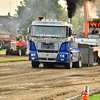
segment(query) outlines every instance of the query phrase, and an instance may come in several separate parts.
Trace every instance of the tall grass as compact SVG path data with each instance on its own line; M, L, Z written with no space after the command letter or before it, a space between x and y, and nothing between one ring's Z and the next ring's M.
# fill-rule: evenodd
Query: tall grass
M100 100L100 94L94 94L93 96L89 96L88 99L89 100ZM82 100L81 98L80 100Z
M88 100L100 100L100 94L96 94L94 95L89 97Z
M0 49L0 54L6 54L6 49L2 49L1 51Z
M30 59L28 57L26 58L22 57L24 58L20 58L8 59L0 59L0 62L4 62L15 61L22 61Z

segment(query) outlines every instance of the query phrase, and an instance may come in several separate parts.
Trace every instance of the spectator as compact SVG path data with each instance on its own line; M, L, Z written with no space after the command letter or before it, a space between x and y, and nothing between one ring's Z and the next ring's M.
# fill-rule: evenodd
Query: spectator
M95 27L92 32L92 34L99 34L99 33L96 29Z
M25 38L24 50L25 48L25 55L27 55L27 50L28 46L28 42Z
M19 48L22 52L24 48L23 42L22 42L20 38L19 43Z
M23 45L23 41L22 43L21 39L19 39L19 46L22 47Z
M19 41L21 39L18 37L16 37L16 41Z

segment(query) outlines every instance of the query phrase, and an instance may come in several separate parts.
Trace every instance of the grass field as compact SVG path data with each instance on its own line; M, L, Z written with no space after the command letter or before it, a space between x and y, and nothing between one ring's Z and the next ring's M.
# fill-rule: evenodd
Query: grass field
M90 96L89 95L88 100L100 100L100 94L96 94L92 96ZM81 98L80 100L82 100Z
M96 94L94 95L89 97L88 100L100 100L100 94Z
M4 50L0 50L0 54L6 54L6 49L2 49Z
M29 59L28 55L27 57L20 57L20 56L16 58L10 58L6 59L8 58L2 59L0 59L0 62L4 62L15 61L20 61L29 60ZM0 54L4 54L5 56L6 52L6 49L2 49L4 50L0 50Z
M22 57L24 58L19 58L7 59L0 59L0 62L4 62L15 61L19 61L24 60L22 61L30 59L28 57L26 58Z

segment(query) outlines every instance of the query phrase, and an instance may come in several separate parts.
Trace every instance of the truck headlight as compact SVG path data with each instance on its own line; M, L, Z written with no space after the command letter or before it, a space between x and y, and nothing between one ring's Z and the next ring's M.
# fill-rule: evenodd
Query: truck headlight
M65 57L65 55L60 55L60 57Z
M36 56L36 54L31 54L31 56Z
M59 60L64 61L64 59L61 59Z
M35 58L32 58L30 59L35 60Z

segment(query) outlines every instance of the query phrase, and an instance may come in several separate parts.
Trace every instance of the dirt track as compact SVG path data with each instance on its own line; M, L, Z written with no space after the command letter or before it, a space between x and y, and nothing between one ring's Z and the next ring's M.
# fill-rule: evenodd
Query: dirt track
M31 64L28 60L27 62L23 61L25 62L20 62L22 64L18 64L21 66L16 66L16 63L19 63L17 62L12 65L14 66L0 66L0 100L63 100L69 97L71 97L80 94L83 90L84 86L89 86L90 90L100 89L100 66L89 67L79 68L72 68L71 70L67 69L63 69L65 68L63 66L47 67L43 67L41 63L40 68L36 69L31 67ZM9 65L11 63L10 61Z

